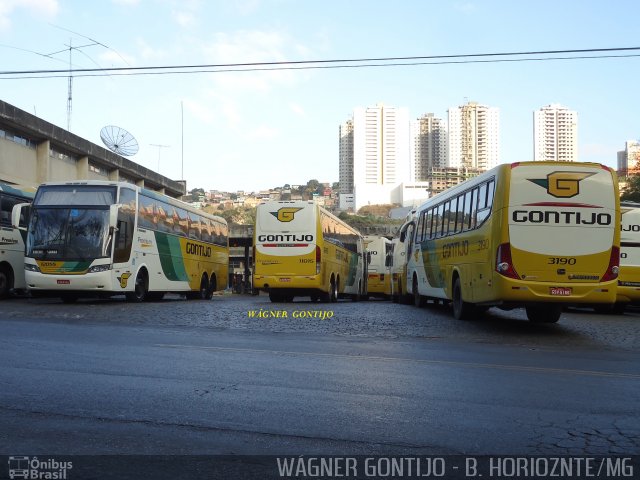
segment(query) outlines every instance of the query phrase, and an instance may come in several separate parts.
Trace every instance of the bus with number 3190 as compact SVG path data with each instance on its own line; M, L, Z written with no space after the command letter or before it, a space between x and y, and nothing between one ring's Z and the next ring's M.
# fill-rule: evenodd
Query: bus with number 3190
M564 305L611 305L615 302L620 250L620 213L617 178L611 168L592 163L535 161L501 165L431 198L417 209L413 222L412 235L407 248L407 289L418 306L429 299L451 302L455 318L469 317L492 306L508 309L525 306L528 319L535 322L557 322Z

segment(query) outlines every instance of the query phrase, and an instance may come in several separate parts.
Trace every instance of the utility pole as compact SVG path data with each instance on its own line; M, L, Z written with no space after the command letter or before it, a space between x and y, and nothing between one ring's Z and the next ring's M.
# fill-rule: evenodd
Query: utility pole
M158 162L157 173L161 174L160 173L160 159L161 149L164 148L169 148L170 146L171 145L152 144L149 145L152 146L153 146L158 148Z

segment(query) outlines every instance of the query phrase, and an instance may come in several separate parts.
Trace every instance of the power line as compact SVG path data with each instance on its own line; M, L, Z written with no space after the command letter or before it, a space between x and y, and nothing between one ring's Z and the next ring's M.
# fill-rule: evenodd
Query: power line
M617 47L608 48L512 52L481 53L467 54L397 57L309 60L291 61L214 64L174 65L134 67L85 68L70 71L76 76L97 76L109 71L111 75L131 75L180 73L206 73L275 70L292 70L305 69L383 67L425 65L511 62L590 59L599 58L624 58L640 56L640 54L616 55L581 55L588 53L639 51L640 47ZM0 76L15 76L13 78L52 78L69 75L69 70L30 70L26 71L0 71ZM540 55L559 55L561 54L582 54L562 57L532 57ZM487 57L527 57L525 58L494 58L487 60L478 59Z

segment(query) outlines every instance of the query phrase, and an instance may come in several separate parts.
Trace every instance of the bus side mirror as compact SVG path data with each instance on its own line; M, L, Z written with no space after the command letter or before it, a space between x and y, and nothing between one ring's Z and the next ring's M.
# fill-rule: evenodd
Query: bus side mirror
M13 206L12 210L11 219L11 224L13 228L21 230L26 231L31 208L29 203L21 203Z
M370 264L371 262L371 253L369 250L367 253L367 264Z

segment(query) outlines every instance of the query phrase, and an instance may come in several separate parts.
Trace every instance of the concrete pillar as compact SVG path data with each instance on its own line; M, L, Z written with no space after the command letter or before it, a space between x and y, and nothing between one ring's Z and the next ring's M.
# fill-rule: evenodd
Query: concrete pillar
M116 168L116 169L111 170L109 173L109 180L114 181L119 181L119 169Z
M157 192L164 195L165 193L165 189L166 188L162 187L161 188L157 190Z
M77 170L77 180L85 180L89 179L89 158L86 156L80 158L77 162L76 166Z
M36 179L38 184L48 181L50 177L49 175L50 165L50 140L46 140L37 145L36 150L36 160L37 164L36 169Z
M142 188L145 188L145 183L144 179L139 179L141 180L136 181L136 185Z

